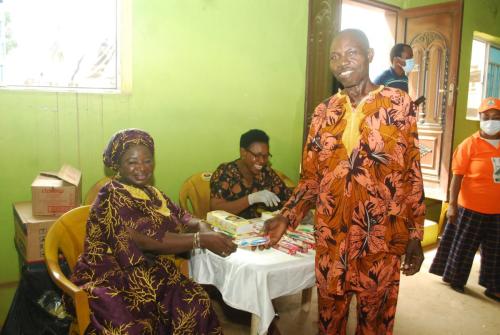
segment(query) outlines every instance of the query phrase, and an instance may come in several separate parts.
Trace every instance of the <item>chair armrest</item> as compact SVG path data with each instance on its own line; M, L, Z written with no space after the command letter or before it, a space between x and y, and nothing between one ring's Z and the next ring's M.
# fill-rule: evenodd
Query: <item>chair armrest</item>
M58 262L51 259L46 259L47 268L50 276L56 284L61 290L72 298L74 305L80 334L84 334L85 330L90 322L90 312L87 293L69 280L63 273Z
M65 276L60 268L59 264L53 264L56 262L51 261L47 261L48 268L49 274L58 287L62 290L72 298L74 298L77 293L84 290L81 289L73 283Z

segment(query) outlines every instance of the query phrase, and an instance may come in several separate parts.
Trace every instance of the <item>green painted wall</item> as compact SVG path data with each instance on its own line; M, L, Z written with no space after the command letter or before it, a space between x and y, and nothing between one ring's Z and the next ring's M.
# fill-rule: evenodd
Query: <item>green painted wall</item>
M394 6L401 8L403 8L403 6L404 0L381 0L380 2L386 3L386 4Z
M0 282L17 280L17 257L13 245L12 202L31 199L30 185L39 170L56 170L65 161L83 170L83 193L103 175L101 152L111 134L124 127L138 127L149 131L155 139L157 146L155 181L157 186L176 199L182 181L195 172L215 169L220 162L232 160L239 155L239 134L251 128L261 128L270 134L274 166L294 179L298 177L304 104L308 1L268 0L167 0L133 1L133 89L131 95L110 95L0 91L0 151L3 157L0 178L0 264Z
M450 0L444 0L446 1L440 0L401 0L401 8L406 9L411 8L424 6L437 4L440 3L448 2Z

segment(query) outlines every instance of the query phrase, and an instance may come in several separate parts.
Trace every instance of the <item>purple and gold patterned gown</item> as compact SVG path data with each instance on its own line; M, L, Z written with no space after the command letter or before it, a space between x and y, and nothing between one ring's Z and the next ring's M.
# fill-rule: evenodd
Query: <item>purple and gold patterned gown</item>
M217 317L211 306L210 300L203 288L182 275L167 256L144 254L132 240L126 228L131 228L160 242L166 232L181 233L192 216L176 205L160 191L151 186L141 189L113 180L102 188L91 210L87 224L84 250L77 263L71 280L88 292L91 312L87 334L222 334Z

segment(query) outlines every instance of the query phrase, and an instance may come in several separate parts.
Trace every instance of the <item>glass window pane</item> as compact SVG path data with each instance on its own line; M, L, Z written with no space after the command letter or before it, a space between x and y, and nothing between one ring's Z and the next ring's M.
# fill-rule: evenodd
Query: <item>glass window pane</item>
M490 46L489 51L489 58L487 79L487 90L486 97L495 97L500 98L500 49L494 46Z
M59 88L86 88L117 89L118 68L117 47L117 0L4 0L2 5L4 29L2 44L4 52L3 65L3 85L12 86Z
M484 73L486 54L486 43L482 41L474 39L472 45L472 49L470 71L469 85L467 105L467 118L473 119L477 118L477 110L483 98L484 77Z

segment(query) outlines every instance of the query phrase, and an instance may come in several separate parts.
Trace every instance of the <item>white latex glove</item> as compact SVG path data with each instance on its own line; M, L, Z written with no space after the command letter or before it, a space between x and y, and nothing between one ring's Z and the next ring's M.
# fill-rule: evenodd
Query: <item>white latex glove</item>
M260 190L262 191L255 192L249 195L248 196L248 200L250 205L252 205L256 203L263 203L268 207L273 207L277 206L280 201L279 197L275 194L272 192L268 190Z

